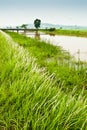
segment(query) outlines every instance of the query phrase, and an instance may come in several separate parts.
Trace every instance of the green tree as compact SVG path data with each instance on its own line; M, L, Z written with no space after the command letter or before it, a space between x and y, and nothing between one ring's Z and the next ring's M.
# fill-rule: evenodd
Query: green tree
M34 19L34 25L37 30L40 26L41 22L41 20L40 19L36 19L35 21Z
M22 23L21 28L27 29L28 24L27 26L27 24L23 24Z
M19 30L19 26L16 26L17 32L17 34Z
M19 26L16 26L16 29L19 29Z

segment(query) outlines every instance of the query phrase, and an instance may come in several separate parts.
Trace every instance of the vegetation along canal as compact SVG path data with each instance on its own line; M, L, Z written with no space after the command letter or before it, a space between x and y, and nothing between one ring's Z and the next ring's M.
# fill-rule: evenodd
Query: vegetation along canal
M37 35L37 38L42 39L40 40L50 41L51 44L55 45L60 46L65 50L69 51L71 54L71 55L75 56L76 60L87 61L87 38L82 37L70 36L63 36L61 35L57 36L59 35L52 36L48 34L44 35L45 34L41 34L40 36L39 34L39 38ZM31 37L35 37L35 33L26 33L27 36Z

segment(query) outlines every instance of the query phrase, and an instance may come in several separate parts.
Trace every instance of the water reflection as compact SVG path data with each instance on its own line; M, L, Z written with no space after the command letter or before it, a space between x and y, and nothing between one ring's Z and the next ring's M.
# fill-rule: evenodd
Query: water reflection
M40 34L37 30L35 33L35 37L34 35L35 39L41 40L40 39Z
M48 34L51 36L55 36L55 34Z

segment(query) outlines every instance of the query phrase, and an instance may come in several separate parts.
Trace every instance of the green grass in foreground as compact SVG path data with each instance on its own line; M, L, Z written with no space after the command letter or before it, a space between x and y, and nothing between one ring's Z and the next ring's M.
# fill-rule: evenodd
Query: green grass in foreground
M87 98L83 95L84 91L83 89L78 96L75 92L75 88L68 94L66 94L60 90L58 83L56 86L56 82L53 75L49 75L48 73L43 71L43 69L39 69L34 58L28 53L27 49L25 49L12 41L6 34L0 32L0 130L87 130Z
M43 67L52 74L54 73L55 77L57 82L55 83L59 83L63 82L63 88L61 88L65 91L71 91L76 86L78 92L83 89L83 86L85 89L85 93L87 93L86 91L87 87L87 63L77 62L73 61L68 52L64 51L63 51L61 47L54 46L48 43L48 44L42 41L39 41L35 39L29 38L25 36L16 33L10 32L8 32L15 42L16 42L20 45L27 49L36 59L39 66L42 67Z
M87 37L87 30L67 30L59 29L54 30L56 31L43 30L42 31L48 34L53 35L51 34L56 35L61 35L74 36L83 37Z

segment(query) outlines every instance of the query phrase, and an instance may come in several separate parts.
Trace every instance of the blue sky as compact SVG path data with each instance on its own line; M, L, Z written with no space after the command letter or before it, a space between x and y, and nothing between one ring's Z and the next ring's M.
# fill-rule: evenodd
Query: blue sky
M20 25L24 23L33 23L33 21L37 18L41 19L42 22L47 23L57 24L70 25L78 25L87 26L87 0L0 0L0 26L4 26L8 25L9 26Z

